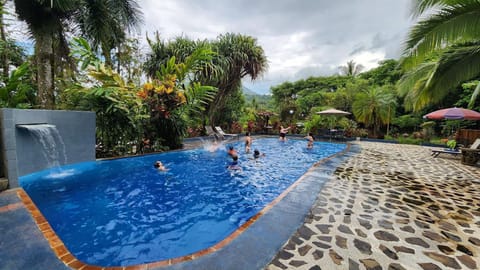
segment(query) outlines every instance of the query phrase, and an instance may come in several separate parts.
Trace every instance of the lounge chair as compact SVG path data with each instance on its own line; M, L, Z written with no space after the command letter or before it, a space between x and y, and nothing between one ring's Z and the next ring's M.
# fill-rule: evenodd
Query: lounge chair
M459 149L455 149L446 148L442 149L438 149L432 150L431 156L433 156L435 158L439 156L441 154L448 154L456 156L457 155L462 153Z
M211 126L205 126L206 135L210 137L211 136L215 138L213 139L219 139L221 136L215 132Z
M468 148L462 148L460 149L462 154L462 163L468 165L475 165L480 159L480 138L477 138L472 145Z
M239 134L229 134L224 132L221 127L217 126L215 126L215 128L216 132L220 135L222 139L225 139L225 137L239 138Z

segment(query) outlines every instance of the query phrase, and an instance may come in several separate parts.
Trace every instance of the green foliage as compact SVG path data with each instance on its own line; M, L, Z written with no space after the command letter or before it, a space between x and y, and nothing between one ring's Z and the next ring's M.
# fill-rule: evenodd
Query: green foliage
M378 67L362 73L359 76L360 78L368 80L374 85L382 86L388 84L392 85L396 83L401 77L403 73L400 66L398 60L389 59L380 62Z
M232 123L236 122L240 120L243 113L243 109L245 105L245 100L240 90L232 93L230 98L226 101L225 105L225 109L221 111L217 111L216 114L222 114L214 118L224 121L217 124L225 127L229 127L231 122ZM231 131L226 131L229 132Z
M140 21L141 14L137 2L130 0L110 0L106 1L68 0L42 1L34 0L14 0L15 11L19 19L25 22L31 35L35 41L35 53L38 71L37 75L39 106L51 109L55 108L55 97L57 89L54 84L58 70L64 70L72 64L68 56L69 48L67 42L67 32L71 29L79 30L91 43L94 51L100 46L107 65L111 66L111 60L110 51L123 41L127 30L132 30Z
M89 72L88 75L94 85L85 86L78 84L71 87L65 91L64 95L67 95L64 99L69 102L64 104L66 109L91 110L96 112L97 130L97 140L102 143L106 150L111 152L112 155L120 154L113 151L115 149L141 137L141 124L147 116L141 100L137 95L136 87L125 82L118 74L107 67L100 65L99 69L92 68Z
M24 51L21 47L17 45L13 39L8 38L4 41L5 40L0 40L0 55L1 55L7 59L7 64L15 66L19 66L23 63L24 63L27 57ZM5 79L7 78L2 78Z
M165 64L160 66L152 83L146 83L143 89L139 94L143 99L150 112L150 121L146 128L149 138L159 140L162 144L167 146L172 149L181 147L182 141L187 131L187 122L195 126L194 120L199 119L205 112L207 107L215 97L216 91L214 87L203 85L197 81L197 76L212 59L214 53L206 47L199 47L189 55L185 57L183 62L176 63L176 57L172 56Z
M203 85L209 85L217 89L214 99L207 106L207 114L211 125L229 121L222 116L235 114L233 112L218 114L219 110L225 112L233 107L227 105L230 100L234 101L236 96L235 94L241 86L241 79L246 76L250 76L254 80L266 70L267 64L265 55L262 48L256 44L256 40L253 37L229 33L219 36L216 40L210 41L193 41L181 36L168 42L162 41L157 33L154 40L148 39L150 45L151 51L147 56L147 60L144 66L147 73L150 77L156 76L156 72L166 65L169 60L175 57L176 64L186 63L188 57L200 49L207 50L214 52L211 56L211 61L202 61L199 66L195 68L195 72L189 73L192 75L191 80L200 82ZM192 57L195 59L199 57Z
M77 60L78 65L81 70L85 70L92 65L94 69L100 69L100 66L102 63L85 39L80 37L74 37L70 43L71 51L70 56Z
M339 104L348 104L344 106L348 106L349 98L348 93L342 92L337 96L336 94L337 90L345 87L350 82L352 82L352 77L332 76L330 77L311 77L305 80L301 80L294 82L286 82L271 88L273 101L279 112L281 121L284 121L290 117L289 112L291 110L306 115L310 113L314 107L323 106L329 106L333 107ZM347 109L343 107L336 107L339 109Z
M386 87L376 87L360 93L356 95L353 105L353 112L358 122L364 123L368 127L373 126L374 136L375 136L379 130L380 126L390 122L394 115L396 102L394 95Z
M480 1L450 0L417 0L412 14L421 18L411 30L406 42L405 57L401 62L407 72L399 85L402 93L406 95L407 109L419 110L431 104L439 104L453 90L463 82L476 78L480 72L480 45L478 27L480 11ZM473 94L469 105L472 107L477 96L480 91L480 87L477 87Z
M392 124L399 127L400 128L400 132L411 132L415 130L422 122L422 118L414 115L408 114L404 115L402 115L397 117L392 120Z
M34 87L32 84L32 72L29 63L25 62L12 72L9 78L5 81L5 85L0 88L0 101L2 107L21 108L32 108L35 104L36 92Z
M219 36L212 44L212 48L217 54L214 60L215 66L218 67L218 73L205 77L207 84L217 87L218 91L214 100L209 107L209 120L211 125L222 121L217 112L220 110L226 110L225 105L229 99L232 99L232 95L241 88L241 80L248 76L251 80L255 80L261 76L268 68L267 58L262 47L257 44L257 40L253 37L245 35L231 33L227 33Z
M446 144L450 149L455 149L457 144L456 140L448 140Z
M401 136L397 138L398 143L402 144L406 144L421 145L421 144L424 140L420 138L407 137L403 137Z
M142 124L148 117L148 115L142 101L137 94L137 87L134 85L125 81L119 74L103 64L92 50L88 43L83 38L74 38L72 42L72 51L71 55L76 59L80 69L85 72L81 78L84 83L77 83L70 86L61 94L60 99L64 101L59 105L64 109L87 110L96 111L97 131L97 142L102 144L107 156L125 154L125 144L139 140L143 133Z

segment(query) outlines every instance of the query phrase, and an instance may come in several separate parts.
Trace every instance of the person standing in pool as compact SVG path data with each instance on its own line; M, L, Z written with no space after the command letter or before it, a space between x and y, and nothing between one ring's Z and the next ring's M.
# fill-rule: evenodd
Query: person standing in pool
M312 149L314 144L314 138L312 133L311 132L309 133L308 134L306 137L303 138L307 139L307 149Z
M250 152L252 142L252 138L250 136L250 132L246 132L245 139L245 152L248 153Z
M233 156L232 159L233 159L232 162L226 167L230 170L240 170L241 168L238 164L238 156Z
M236 157L238 158L238 154L236 150L235 150L233 146L229 146L229 149L227 153L229 156L233 158Z
M286 139L286 135L290 129L290 127L285 128L282 126L280 126L280 135L279 139L280 141L284 141L288 140Z

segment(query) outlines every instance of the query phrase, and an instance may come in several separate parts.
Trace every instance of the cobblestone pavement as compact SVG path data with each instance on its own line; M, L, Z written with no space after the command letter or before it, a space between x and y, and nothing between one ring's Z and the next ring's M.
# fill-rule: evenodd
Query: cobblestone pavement
M371 270L384 269L392 270L411 269L432 270L441 269L480 269L480 168L462 165L459 158L448 156L431 157L429 148L420 146L359 142L362 151L350 158L337 168L333 180L325 184L305 222L289 240L265 269L271 270L284 269L367 269Z

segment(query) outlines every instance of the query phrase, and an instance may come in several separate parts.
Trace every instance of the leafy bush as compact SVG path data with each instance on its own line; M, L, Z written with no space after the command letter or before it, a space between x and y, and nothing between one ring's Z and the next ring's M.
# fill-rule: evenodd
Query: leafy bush
M405 137L399 137L398 140L399 143L402 144L409 144L420 145L422 143L423 139L419 138Z
M361 137L366 138L368 135L368 130L366 129L359 128L355 128L348 131L348 132L351 137Z

